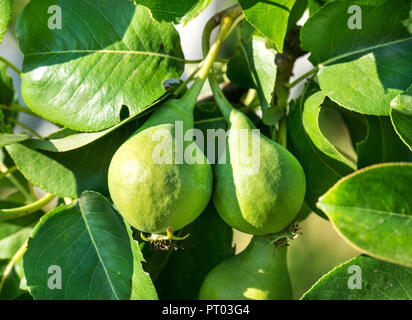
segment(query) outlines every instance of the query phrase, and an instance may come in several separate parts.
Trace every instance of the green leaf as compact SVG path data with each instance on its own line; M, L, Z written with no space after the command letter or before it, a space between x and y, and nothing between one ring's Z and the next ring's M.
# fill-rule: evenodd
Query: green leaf
M407 162L409 159L410 152L408 148L401 140L394 130L389 117L365 116L367 127L367 134L364 140L363 140L357 144L357 148L358 158L357 165L359 169L374 164L389 162Z
M43 213L39 212L28 216L16 219L4 221L0 223L0 278L4 270L4 269L11 259L28 238L33 229L33 228ZM16 264L6 279L4 286L0 293L0 299L13 299L25 292L23 289L28 289L22 285L24 282L24 273L20 264ZM0 209L12 208L20 205L12 202L0 201Z
M140 265L133 263L134 257L132 249L131 240L128 235L127 228L121 218L106 199L97 193L88 191L83 194L79 201L70 206L61 206L44 216L34 230L29 240L28 247L23 259L28 285L31 293L35 299L59 300L64 299L89 299L106 300L110 299L121 300L138 296L142 299L156 299L156 294L152 285L149 280L142 282L140 288L136 285L132 287L132 280L135 273L144 273ZM62 283L61 290L49 289L48 284L54 273L49 274L50 265L60 267ZM133 292L132 290L140 290L140 292ZM146 273L145 278L150 277ZM133 250L138 250L137 246Z
M408 87L412 80L411 73L407 70L412 70L412 61L407 54L412 51L412 39L401 43L395 44L387 48L378 49L374 53L370 53L352 61L326 66L321 66L318 74L320 88L334 101L346 108L360 113L374 115L389 115L391 100Z
M351 111L340 107L337 109L345 124L348 129L350 135L352 146L355 150L358 143L365 139L367 132L367 127L365 115Z
M290 13L288 24L288 30L289 30L295 26L296 24L300 19L301 18L308 7L308 0L296 0L295 4L294 4Z
M180 235L191 234L188 238L180 243L181 248L176 251L170 250L166 252L154 252L146 242L144 245L143 253L148 262L146 268L149 272L154 280L160 299L198 299L199 290L204 279L209 271L225 258L233 255L232 240L232 229L220 219L211 201L208 206L198 219L181 231Z
M21 279L15 269L14 267L8 276L5 281L2 289L0 293L0 300L13 300L26 292L20 288ZM0 277L1 277L9 262L8 260L0 260Z
M370 52L376 49L392 46L392 42L401 42L406 41L410 38L408 33L402 23L402 19L407 16L409 9L408 1L400 0L383 0L378 7L371 1L365 1L364 5L358 1L354 1L360 6L362 14L362 29L351 29L348 25L348 20L353 14L348 13L348 9L354 2L336 1L328 3L324 6L312 17L306 22L301 31L301 38L302 48L311 52L309 59L314 65L330 63L330 59L336 61L344 56L359 56L359 54Z
M130 226L128 226L127 230L131 244L131 248L133 256L133 269L135 270L132 276L132 290L130 300L145 300L149 299L153 300L158 299L156 290L150 277L146 272L142 271L142 263L146 263L146 262L140 249L138 242L134 240L132 236L132 232Z
M9 74L7 69L7 65L4 63L0 61L0 104L2 104L8 106L13 101L14 93L12 78Z
M258 36L252 36L250 40L244 43L241 40L236 50L235 54L230 60L227 67L227 76L232 82L247 88L256 88L260 99L262 110L266 110L270 105L272 98L272 94L275 86L276 76L276 71L275 56L273 50L267 48L265 39Z
M322 91L318 91L307 99L304 104L304 108L302 116L302 120L304 128L307 134L311 140L314 145L321 151L331 158L336 160L345 164L353 169L356 169L356 166L343 155L340 152L325 136L321 130L319 123L319 118L321 109L326 97Z
M195 128L201 130L203 134L204 138L204 148L201 148L202 152L206 155L210 163L217 163L220 152L219 147L219 140L217 136L213 136L207 133L216 131L207 131L209 130L217 130L221 129L225 130L227 126L225 121L215 101L212 102L202 102L197 104L194 110ZM207 148L214 146L214 150L210 150ZM210 139L214 139L213 143Z
M412 300L412 269L382 261L366 256L360 256L350 260L335 268L323 277L307 292L303 295L302 300ZM359 271L358 267L360 267L360 277L361 289L350 289L348 283L352 284L351 277L355 275L353 268Z
M124 141L136 130L136 123L131 122L95 141L88 144L81 148L66 152L57 152L34 150L23 144L16 144L6 147L6 149L15 163L20 172L30 181L35 185L48 192L63 197L77 198L84 190L93 190L108 196L107 177L107 173L110 162L113 155Z
M128 107L130 115L138 114L166 92L163 83L166 79L180 77L184 65L179 35L171 23L158 23L151 18L148 9L142 6L134 7L130 1L90 0L39 0L29 3L18 18L16 32L20 42L20 47L25 56L23 65L22 84L23 98L31 110L48 120L78 131L99 131L110 127L120 122L120 115L123 105ZM48 22L50 15L47 10L50 5L60 5L63 14L62 29L48 29Z
M372 166L356 172L342 179L336 184L324 195L319 199L318 206L329 218L339 233L355 247L364 252L379 259L412 267L412 229L410 225L412 221L412 198L410 193L412 189L412 163L397 163L395 164L384 164Z
M321 211L316 208L316 203L319 197L324 193L340 179L353 171L353 169L322 152L315 146L310 138L305 131L302 120L304 107L304 102L307 96L314 92L312 89L307 89L309 92L303 94L299 101L292 103L290 113L288 117L288 147L298 160L304 169L306 177L306 192L305 199L310 208L323 217L326 217Z
M61 197L77 198L76 179L72 171L56 161L48 157L42 153L38 152L20 144L16 144L5 147L8 153L15 163L19 171L31 182L35 185L46 191Z
M143 5L149 8L152 16L155 20L160 21L165 21L179 23L181 18L188 13L198 5L199 0L183 0L175 1L153 0L134 0L135 4Z
M283 52L283 47L288 25L289 14L296 0L268 0L264 1L256 0L238 0L241 6L247 20L250 23L265 36L274 42L279 52Z
M34 226L43 213L39 212L28 216L16 219L3 221L0 224L0 260L4 260L11 259L13 256L28 238ZM0 208L4 209L16 207L17 205L13 203L1 201L0 204Z
M141 114L130 116L114 126L105 130L97 132L80 132L68 128L64 128L52 133L43 140L35 139L30 139L23 144L33 149L37 149L54 152L66 152L81 148L104 137L123 126L141 117L144 113ZM171 94L166 94L150 106L151 107L157 105L166 100Z
M2 0L0 3L0 44L1 42L3 37L6 31L11 17L13 2L12 0Z
M326 1L320 0L308 0L308 4L309 14L310 17L314 15L321 7L325 2Z
M184 27L186 25L194 19L202 12L207 8L212 1L213 0L198 0L195 6L182 18L180 22L183 23Z
M13 144L24 141L30 138L31 136L27 134L23 133L19 134L12 134L4 133L0 133L0 148ZM1 132L1 127L0 130Z
M403 21L403 23L408 30L411 35L412 33L412 2L411 4L411 8L409 12L409 17Z
M412 150L412 85L405 92L397 96L391 103L391 110L390 114L393 125L396 131L404 143Z
M348 27L348 21L351 16L347 11L352 3L337 1L327 4L308 20L301 32L301 41L303 49L311 51L310 61L315 65L319 65L319 84L321 88L331 99L347 109L367 114L378 115L388 115L390 109L389 105L390 101L409 86L412 81L411 73L412 61L408 56L412 48L412 38L402 23L409 10L408 1L398 0L384 1L357 1L361 8L362 18L362 29L353 29Z

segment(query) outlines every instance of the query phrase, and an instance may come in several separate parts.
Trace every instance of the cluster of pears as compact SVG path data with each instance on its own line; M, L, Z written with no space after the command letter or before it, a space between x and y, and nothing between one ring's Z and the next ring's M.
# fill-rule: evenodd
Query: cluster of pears
M202 212L211 198L222 219L230 226L243 232L256 235L250 245L244 252L221 263L207 277L200 293L201 299L274 299L291 298L290 282L286 266L286 249L269 244L266 236L282 231L292 223L302 205L305 192L305 178L303 170L297 160L285 148L257 132L255 127L245 114L232 107L223 95L213 76L209 77L216 101L229 126L226 145L213 174L210 164L193 139L183 142L183 149L189 148L203 160L192 163L158 163L152 158L158 145L156 137L160 130L167 133L170 138L167 144L163 144L164 152L176 159L179 151L176 146L182 143L175 135L177 120L182 124L184 133L194 127L193 111L197 98L209 72L208 68L181 98L166 100L151 116L117 151L113 157L109 168L108 183L111 198L125 220L136 229L151 234L150 240L181 239L172 234L194 221ZM216 57L208 56L202 70ZM252 154L252 161L244 161L245 144L247 157ZM257 157L253 157L255 151L253 142L257 142Z
M183 149L191 145L193 151L205 159L191 164L185 163L156 163L152 158L158 144L153 137L159 129L168 132L173 139L164 147L171 147L170 154L176 156L176 145L175 128L177 121L181 121L185 132L194 126L193 111L196 101L196 90L192 88L182 98L168 100L156 110L142 127L117 150L111 162L108 177L109 190L113 201L127 222L139 230L147 233L160 234L181 229L197 218L206 206L212 194L213 177L211 165L193 140L183 142ZM219 106L229 125L229 131L224 154L226 161L219 161L215 167L213 200L216 208L223 220L232 227L243 232L256 235L262 235L281 231L293 221L302 205L305 191L305 176L299 163L290 152L280 145L260 134L253 132L254 126L247 116L231 106L221 92L215 92ZM245 144L252 149L253 138L258 138L259 156L252 163L243 161L240 149L245 146L242 130L247 132L246 138L252 141Z
M182 123L184 132L194 127L193 110L197 99L191 90L181 98L168 100L154 112L148 120L117 151L113 157L109 168L108 183L112 200L127 222L140 231L160 235L183 228L197 218L204 209L212 196L213 176L214 180L213 200L216 208L223 220L233 228L249 234L260 235L279 232L288 226L296 216L302 204L305 191L305 179L303 171L297 160L284 147L258 133L259 158L254 161L259 161L258 166L254 163L244 163L240 149L243 142L242 129L247 131L253 143L252 131L255 127L243 113L234 108L227 102L226 108L221 109L230 126L225 152L226 162L219 161L212 176L211 165L193 140L183 142L183 150L190 145L195 153L205 159L191 164L185 163L156 163L152 157L158 144L153 137L159 129L168 132L172 139L164 147L170 147L170 154L176 156L176 146L175 127L178 120Z

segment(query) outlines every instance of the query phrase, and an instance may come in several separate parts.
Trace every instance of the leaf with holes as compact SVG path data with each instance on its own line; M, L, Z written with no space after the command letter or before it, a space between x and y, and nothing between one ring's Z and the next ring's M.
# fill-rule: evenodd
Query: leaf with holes
M134 7L130 1L92 0L88 1L78 0L39 0L35 2L30 2L19 16L16 29L21 49L25 56L23 65L22 84L23 98L31 110L48 120L78 131L99 131L110 127L120 122L120 112L123 105L127 106L131 115L139 113L165 93L163 82L170 78L179 77L183 70L183 57L178 33L170 23L159 23L151 19L148 9L142 6ZM62 11L62 28L49 29L48 24L51 18L47 8L56 4Z
M134 259L142 257L134 254L139 248L133 245L124 222L106 199L97 193L93 192L84 192L78 202L69 206L61 206L44 216L34 230L29 240L27 251L24 256L24 267L30 292L37 299L89 299L106 300L110 299L121 300L133 297L141 299L156 299L156 293L149 277L143 270L140 264L133 264ZM43 284L48 283L50 275L48 270L59 270L55 275L61 274L61 290L51 290ZM139 279L143 281L138 285L134 285L132 279ZM141 274L137 278L134 274Z
M320 198L317 205L329 218L340 234L351 244L362 251L379 259L412 267L412 230L411 226L412 220L412 198L410 194L412 187L412 163L396 163L375 165L356 172L342 179Z

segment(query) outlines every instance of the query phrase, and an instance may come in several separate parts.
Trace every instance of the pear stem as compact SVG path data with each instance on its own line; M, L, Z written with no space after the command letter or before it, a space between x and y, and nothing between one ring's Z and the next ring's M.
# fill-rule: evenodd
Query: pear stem
M8 60L5 58L1 56L0 57L0 61L2 62L9 67L14 71L15 71L20 77L22 73L20 69L18 68Z
M14 255L4 270L0 280L0 294L4 286L5 282L12 271L12 270L15 265L23 256L27 249L28 240L27 242L27 239Z
M208 79L216 102L226 121L230 122L230 114L234 109L230 102L227 100L219 86L214 73L213 65L208 73ZM205 28L202 37L202 45L203 53L210 52L213 48L216 43L216 41L210 50L210 40L211 34L214 28L218 25L218 21L212 18L207 24ZM232 17L232 23L230 27L229 32L231 32L237 24L241 21L243 17L239 14L234 20ZM222 18L225 19L226 17Z
M211 47L203 53L207 54L202 63L198 75L195 79L193 84L187 92L179 100L184 108L188 111L192 112L196 103L198 97L208 76L210 71L224 41L233 29L232 27L237 17L241 14L241 10L236 7L236 9L228 10L221 20L219 30L216 39ZM205 28L205 32L209 34L218 24L215 17L211 19L212 23L208 23Z

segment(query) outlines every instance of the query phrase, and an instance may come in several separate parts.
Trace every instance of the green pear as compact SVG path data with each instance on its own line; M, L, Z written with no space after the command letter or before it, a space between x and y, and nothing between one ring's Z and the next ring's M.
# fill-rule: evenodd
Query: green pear
M127 222L140 231L152 233L151 240L164 240L166 235L167 239L177 239L171 232L181 229L197 218L209 202L212 192L213 176L210 164L202 152L193 141L193 135L187 139L186 134L194 127L193 111L198 97L211 68L225 39L231 31L234 19L241 13L237 11L226 15L222 18L215 41L200 65L195 81L188 91L179 99L172 99L164 103L134 135L119 148L113 157L108 171L108 182L111 198L121 214ZM178 137L176 128L178 124L182 125L184 137ZM187 162L186 154L192 155Z
M184 134L194 126L193 112L200 84L197 88L189 90L182 98L168 100L154 112L141 128L119 148L113 157L108 171L108 184L111 197L118 210L127 222L140 231L160 235L181 229L197 218L206 206L211 196L213 179L211 166L204 154L195 143L192 136L188 141L183 141L184 136L176 137L176 126L180 125ZM184 156L184 152L189 152L196 161L186 162Z
M255 236L249 245L244 251L237 255L226 259L209 272L200 288L199 299L204 300L281 300L292 299L292 290L291 283L287 267L287 246L278 247L270 241L267 237Z
M213 196L213 200L216 208L223 220L232 227L242 232L257 235L261 235L278 232L286 228L296 217L302 205L304 199L306 184L304 172L298 161L287 149L260 133L246 115L231 106L230 102L226 100L218 86L211 81L211 85L218 105L229 125L230 130L226 140L225 152L220 157L214 172L215 184Z

